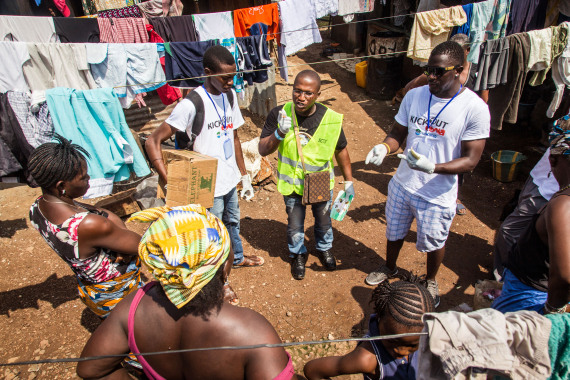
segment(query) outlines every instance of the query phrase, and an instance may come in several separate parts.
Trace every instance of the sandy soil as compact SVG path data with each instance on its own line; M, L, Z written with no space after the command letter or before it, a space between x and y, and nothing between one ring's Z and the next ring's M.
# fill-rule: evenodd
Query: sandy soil
M394 173L399 160L389 156L381 168L363 165L367 152L384 137L397 110L388 102L371 99L363 89L356 87L354 75L330 62L313 67L321 74L323 81L320 102L345 115L344 129L348 140L355 182L356 197L346 218L341 222L334 222L334 253L339 261L336 272L326 272L314 254L313 219L309 212L306 219L307 245L312 254L308 260L306 278L296 282L291 276L285 237L286 215L282 197L273 184L260 190L251 202L241 201L241 231L246 254L262 255L266 260L265 267L233 270L231 282L241 299L241 306L253 308L263 314L274 326L284 341L294 341L361 336L366 330L371 309L369 302L372 288L364 284L365 275L379 266L385 256L385 206L388 182ZM4 186L0 192L0 363L45 358L77 357L90 334L98 324L97 318L86 309L77 296L76 282L69 268L56 255L30 225L28 217L29 207L40 192L24 186ZM528 147L535 143L525 130L512 127L492 134L480 164L473 174L466 176L460 197L468 211L467 216L455 216L447 246L447 253L438 277L442 299L439 311L445 311L464 302L472 305L475 281L490 278L492 245L502 207L521 185L540 155ZM499 149L518 149L529 156L515 182L505 184L495 181L491 175L490 154ZM0 378L13 379L69 379L75 376L74 363L63 363L0 368ZM347 352L351 344L303 346L291 349L297 370L301 373L303 363L316 356ZM405 242L398 265L419 275L425 272L425 256L415 250L415 225ZM264 120L245 111L247 124L240 132L242 142L258 136ZM288 60L291 65L322 60L319 54L324 46L316 45ZM279 105L291 98L291 85L280 82L277 87ZM129 228L143 233L144 225L130 223ZM307 66L297 66L290 70L291 78ZM335 195L343 186L336 183ZM337 170L337 183L343 179Z

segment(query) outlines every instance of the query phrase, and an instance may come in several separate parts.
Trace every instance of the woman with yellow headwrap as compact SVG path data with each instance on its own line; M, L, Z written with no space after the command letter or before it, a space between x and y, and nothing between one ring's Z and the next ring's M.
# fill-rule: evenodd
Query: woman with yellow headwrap
M139 246L139 256L156 280L123 300L93 334L83 350L82 357L160 351L222 346L235 346L282 342L273 327L263 316L252 310L238 307L223 302L224 266L232 257L230 237L222 222L199 204L178 207L163 207L146 210L133 215L130 220L153 222L144 235ZM266 379L287 379L296 378L290 358L283 348L259 348L261 349L205 351L142 356L137 357L149 379L194 378L243 379L247 378ZM85 378L127 378L126 371L120 367L121 357L81 362L77 366L78 376Z

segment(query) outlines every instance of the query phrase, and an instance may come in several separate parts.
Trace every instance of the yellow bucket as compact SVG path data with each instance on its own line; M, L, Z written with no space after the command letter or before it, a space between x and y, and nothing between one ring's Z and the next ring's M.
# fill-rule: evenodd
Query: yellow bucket
M516 177L519 168L518 164L524 160L526 160L526 156L519 152L508 150L501 150L491 154L492 164L493 178L501 182L512 182Z
M358 86L362 88L366 88L366 82L367 74L368 70L367 61L363 61L355 65L356 80L357 86Z

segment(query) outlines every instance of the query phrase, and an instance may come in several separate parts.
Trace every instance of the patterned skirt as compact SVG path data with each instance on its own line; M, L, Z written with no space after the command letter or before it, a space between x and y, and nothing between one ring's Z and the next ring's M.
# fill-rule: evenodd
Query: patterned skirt
M108 281L95 284L83 284L78 277L78 289L80 298L85 305L97 315L101 318L106 318L111 311L125 296L145 285L141 280L140 269L140 259L138 258L130 263L125 274L114 278Z

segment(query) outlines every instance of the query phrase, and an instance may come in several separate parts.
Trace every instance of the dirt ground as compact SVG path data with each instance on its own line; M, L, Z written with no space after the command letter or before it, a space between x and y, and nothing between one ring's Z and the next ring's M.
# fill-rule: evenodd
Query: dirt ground
M356 85L354 75L330 62L314 66L323 79L320 102L345 115L344 130L348 140L357 196L343 222L334 222L334 253L339 261L336 272L326 272L314 254L313 219L309 212L306 219L307 245L310 252L305 280L297 281L291 277L286 240L286 215L282 197L273 184L259 191L251 202L241 201L241 229L245 253L264 256L266 263L262 268L237 269L232 272L231 281L241 300L240 305L259 311L271 322L284 341L296 341L356 337L365 334L371 309L369 304L372 288L364 284L365 275L383 263L385 255L385 206L388 184L400 160L389 156L381 168L363 164L367 152L384 137L397 110L389 102L374 100ZM49 358L78 357L86 340L99 323L78 298L75 279L70 270L47 245L29 223L28 209L41 191L23 186L4 186L0 193L0 363ZM532 148L537 140L524 128L512 126L500 132L493 132L480 163L474 173L466 176L459 196L468 210L467 216L455 216L447 246L447 253L438 276L442 298L438 311L446 311L462 303L473 304L474 285L477 280L491 278L493 240L503 206L522 185L540 154ZM75 364L63 363L0 368L0 379L67 379L75 377ZM504 184L492 179L490 153L500 149L520 150L530 158L523 165L515 182ZM302 365L312 357L346 352L353 344L302 346L290 349L298 372L302 374ZM398 266L418 274L425 274L425 256L415 250L415 225L402 248ZM258 136L264 120L244 110L247 124L240 132L242 142ZM290 65L319 61L323 46L315 45L288 60ZM277 85L278 104L290 100L292 86L279 81ZM128 227L142 233L146 225L130 223ZM295 66L289 72L291 78L306 66ZM342 189L340 172L334 194Z

